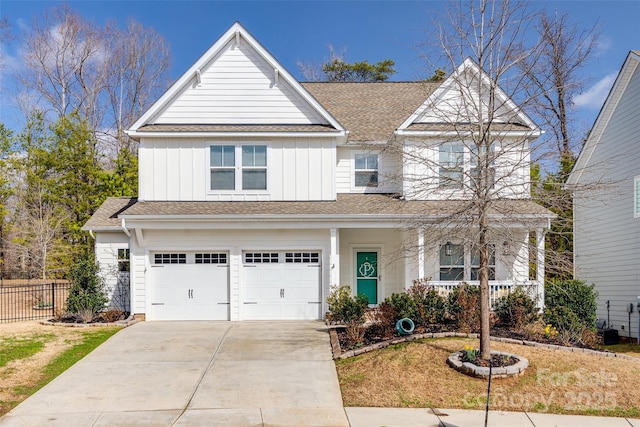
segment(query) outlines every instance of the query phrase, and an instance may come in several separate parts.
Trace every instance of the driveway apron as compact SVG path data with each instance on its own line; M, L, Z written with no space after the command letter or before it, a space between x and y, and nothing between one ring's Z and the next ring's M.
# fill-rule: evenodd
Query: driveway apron
M142 322L121 331L53 381L0 419L0 426L217 426L348 426L325 326L319 322Z

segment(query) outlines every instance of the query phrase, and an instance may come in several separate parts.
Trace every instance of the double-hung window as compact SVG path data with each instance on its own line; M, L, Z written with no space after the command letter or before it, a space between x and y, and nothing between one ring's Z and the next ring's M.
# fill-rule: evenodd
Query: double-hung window
M462 188L464 175L464 153L465 155L464 145L457 143L444 143L439 148L439 188L444 189L458 189Z
M440 247L440 280L445 281L458 281L464 279L465 262L464 247L462 244L456 244L448 243Z
M480 257L480 253L478 249L474 248L471 253L471 265L470 280L474 281L479 280ZM488 262L488 280L495 280L495 244L488 244L488 252L489 257Z
M267 149L266 145L213 145L210 148L210 190L228 190L232 191L249 190L267 190Z
M262 145L242 145L242 190L266 190L267 186L267 165L266 146Z
M488 153L486 146L480 145L482 146L473 145L470 150L470 177L472 181L471 185L474 187L478 186L482 188L494 188L495 184L495 144L491 144ZM486 169L486 182L482 182L480 179L480 172L483 168L479 167L479 163L484 164Z
M235 146L231 145L227 145L223 146L210 146L210 161L211 175L210 186L211 190L235 190Z
M439 261L440 265L439 280L444 281L457 281L468 280L475 281L479 280L480 258L479 250L475 248L465 251L465 246L461 244L449 243L440 246ZM495 244L491 243L488 246L489 251L488 268L488 280L495 280L496 274L496 267Z
M364 187L378 187L378 156L375 154L355 154L354 161L354 167L355 187L361 188Z

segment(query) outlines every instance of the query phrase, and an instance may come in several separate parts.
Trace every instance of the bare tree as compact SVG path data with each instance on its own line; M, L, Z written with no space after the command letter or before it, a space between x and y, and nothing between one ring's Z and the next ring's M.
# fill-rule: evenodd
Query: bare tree
M585 130L572 127L574 122L572 114L573 97L584 89L585 79L578 74L591 58L593 51L598 39L597 25L581 30L577 25L570 22L567 14L549 14L545 11L540 11L535 18L535 28L539 38L539 48L537 55L525 58L520 67L532 84L525 87L532 101L531 108L548 132L547 138L555 147L556 153L555 157L560 161L560 169L565 177L570 172L576 152L580 151Z
M529 192L530 143L540 134L539 128L520 113L513 100L521 106L528 103L523 63L527 55L536 55L536 47L524 48L523 42L531 17L525 3L506 0L470 0L466 2L449 3L445 18L439 17L433 21L435 45L444 56L445 68L455 70L439 89L433 104L429 106L418 120L441 132L424 139L406 140L393 146L402 153L405 184L403 190L405 198L422 199L428 194L442 193L449 201L438 220L417 218L414 227L433 230L429 237L437 242L444 236L454 236L477 254L478 264L475 273L480 286L480 352L483 359L490 358L490 320L489 282L491 274L490 262L496 250L494 241L521 242L528 240L520 231L532 227L541 227L545 220L535 219L530 225L514 206L517 200L526 199Z
M54 120L75 111L87 118L94 127L98 127L102 118L102 109L100 105L100 94L105 86L107 54L102 34L96 28L85 21L65 4L49 10L40 18L36 17L29 32L25 34L23 58L27 71L20 76L21 83L37 97L37 102L44 109L51 109L55 115Z
M113 24L107 25L105 31L110 49L106 90L113 123L110 127L115 130L115 136L120 148L132 149L128 146L132 141L128 139L124 133L124 129L132 124L168 85L168 73L170 62L169 50L165 43L164 38L152 29L145 27L133 20L129 20L126 29L122 30Z
M534 196L537 201L557 214L557 218L553 220L546 241L549 255L546 260L546 272L548 277L573 277L573 201L570 193L563 187L576 159L576 153L580 151L587 130L576 125L572 107L574 96L583 90L586 80L579 73L591 58L598 39L597 24L582 30L577 25L570 22L568 15L541 11L536 15L535 26L540 42L538 54L524 61L522 68L531 84L527 86L528 92L532 99L531 108L536 118L547 131L538 144L545 147L547 154L538 166L538 176L534 186Z

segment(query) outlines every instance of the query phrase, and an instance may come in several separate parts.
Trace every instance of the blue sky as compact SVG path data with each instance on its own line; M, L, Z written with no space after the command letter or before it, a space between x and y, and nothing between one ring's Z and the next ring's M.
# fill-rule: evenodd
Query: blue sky
M297 61L320 62L328 57L328 46L332 44L337 51L346 50L347 61L367 60L372 63L388 58L395 60L397 72L391 80L412 80L431 75L419 58L423 51L418 46L423 43L432 17L443 9L444 3L440 1L229 1L103 1L77 0L68 2L69 6L89 20L99 24L113 19L122 27L128 18L133 18L163 35L170 46L172 57L171 79L176 79L235 21L240 21L291 73L300 78ZM532 1L532 6L569 13L571 21L587 27L599 22L601 37L597 53L583 73L589 82L585 94L576 100L578 116L586 128L591 126L613 81L629 50L640 49L640 33L636 24L640 13L640 1ZM0 0L0 15L8 17L13 32L17 33L29 25L34 16L59 3L55 1ZM20 129L21 115L13 106L14 83L8 70L1 82L3 86L0 109L0 120L11 128ZM2 47L3 56L10 67L19 70L20 64L18 39Z

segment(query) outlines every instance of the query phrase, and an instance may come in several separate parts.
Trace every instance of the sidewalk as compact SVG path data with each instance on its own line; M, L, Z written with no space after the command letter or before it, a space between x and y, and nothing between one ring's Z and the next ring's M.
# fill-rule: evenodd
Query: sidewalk
M350 427L484 427L485 412L476 410L446 409L386 408L371 408L349 407L345 409ZM518 412L504 412L490 411L487 425L493 427L640 427L640 419L630 419L610 417L581 416Z

